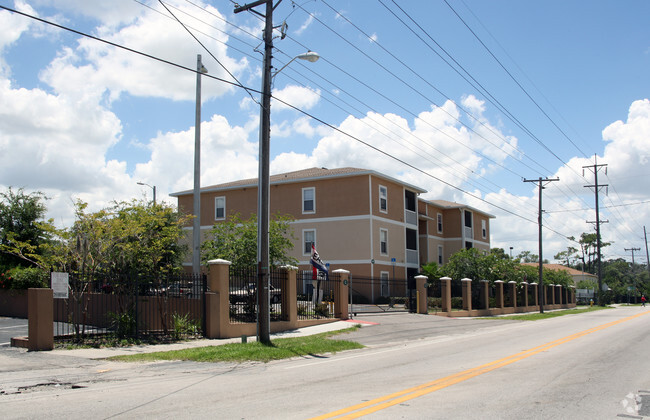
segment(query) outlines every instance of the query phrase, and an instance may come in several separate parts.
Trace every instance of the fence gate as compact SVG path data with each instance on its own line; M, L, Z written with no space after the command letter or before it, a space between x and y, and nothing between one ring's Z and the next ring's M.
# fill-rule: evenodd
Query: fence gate
M398 279L351 276L349 283L349 297L350 307L349 312L354 315L362 313L403 312L415 312L416 308L416 302L415 279Z

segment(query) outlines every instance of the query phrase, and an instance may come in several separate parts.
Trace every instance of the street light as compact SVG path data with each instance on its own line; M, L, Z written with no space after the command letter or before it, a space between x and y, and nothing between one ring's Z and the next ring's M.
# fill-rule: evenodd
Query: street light
M197 55L196 88L195 134L194 167L193 209L194 216L193 225L193 261L192 266L194 275L200 274L200 228L201 224L200 219L200 139L201 109L201 76L209 71L202 65L200 53Z
M140 182L137 182L137 185L147 186L151 188L152 188L153 192L153 203L155 206L156 202L156 185L152 186L148 184Z
M260 112L259 157L258 194L258 244L258 288L258 308L257 333L259 342L270 344L269 282L268 273L270 266L269 247L270 205L269 201L270 179L270 165L269 161L270 149L270 121L271 87L272 78L284 69L286 65L273 74L271 73L272 27L268 21L268 17L272 12L267 6L267 24L264 37L265 43L264 70L262 80L262 100ZM319 60L319 54L310 51L292 58L287 65L297 58L313 62Z

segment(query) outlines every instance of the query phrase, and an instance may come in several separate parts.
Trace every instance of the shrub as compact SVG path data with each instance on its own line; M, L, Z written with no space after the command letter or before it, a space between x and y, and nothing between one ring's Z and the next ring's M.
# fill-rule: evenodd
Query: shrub
M199 333L199 327L197 323L190 319L188 314L180 315L175 312L172 316L173 328L172 337L175 341L185 337L195 335Z
M317 304L314 309L315 314L319 316L328 317L329 315L329 307L328 303L324 302L323 303Z
M29 288L44 288L48 287L48 273L38 268L25 268L17 267L7 271L7 272L0 274L0 289L25 290Z
M451 303L452 309L462 309L463 307L463 302L462 297L452 297L451 299Z
M111 321L111 328L117 338L127 338L135 335L136 324L134 315L129 312L117 313L109 312L108 315Z

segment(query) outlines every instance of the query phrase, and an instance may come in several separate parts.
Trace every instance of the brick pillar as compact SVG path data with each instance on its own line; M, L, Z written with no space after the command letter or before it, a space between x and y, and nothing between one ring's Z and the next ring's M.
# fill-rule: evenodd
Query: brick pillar
M44 288L28 288L28 347L30 351L52 350L54 346L53 331L53 290Z
M297 322L297 273L298 267L290 266L283 266L282 268L285 272L285 282L281 288L281 302L282 312L284 320L293 323Z
M529 285L533 286L533 291L532 289L533 295L533 305L535 306L539 306L539 288L537 283L534 282Z
M552 305L556 304L555 303L555 286L554 284L550 284L547 289L547 304Z
M496 291L496 307L502 309L504 308L504 286L503 288L504 282L501 280L497 280L493 283L495 283Z
M441 312L451 312L451 278L447 277L440 278L441 284Z
M575 304L576 302L575 287L573 286L571 286L570 295L570 303Z
M524 307L527 307L529 305L528 292L529 292L528 287L529 286L527 282L523 282L522 284L523 292L522 290L523 296L523 298L522 303Z
M471 292L472 280L468 278L461 279L462 289L462 301L463 309L468 311L472 311L472 301L471 296L472 298Z
M479 284L480 284L480 296L481 308L479 309L489 309L489 281L484 279L485 280L480 280Z
M210 292L206 297L206 335L210 338L221 338L228 330L228 326L230 319L229 308L230 310L229 293L229 269L231 262L226 260L217 259L208 261L209 268L208 285Z
M556 298L556 302L557 304L561 304L566 303L563 301L562 294L563 290L561 285L556 285L556 293L557 297Z
M427 287L426 287L428 276L419 275L415 277L416 284L417 298L416 310L418 314L428 314L428 304Z
M333 273L339 273L341 281L339 285L338 292L335 296L334 309L334 316L342 320L346 320L349 319L349 308L348 304L349 298L349 283L350 271L342 269L333 270ZM296 301L296 293L294 289L293 300ZM297 306L296 308L296 319L297 317Z
M512 307L515 308L517 307L517 285L516 281L510 281L509 283L508 281L509 290L509 294L511 298L511 302L510 302Z

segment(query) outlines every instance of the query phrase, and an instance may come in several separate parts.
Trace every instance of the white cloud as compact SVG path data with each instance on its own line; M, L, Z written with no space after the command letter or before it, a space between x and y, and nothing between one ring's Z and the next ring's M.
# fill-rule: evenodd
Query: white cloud
M195 95L196 74L91 39L83 38L78 41L78 47L65 49L43 74L43 79L59 92L71 93L79 89L77 81L84 80L86 86L94 86L94 95L109 90L111 100L116 100L123 91L135 96L168 98L175 100L191 100ZM140 6L135 19L117 30L109 25L98 28L97 32L101 38L143 53L191 68L196 68L196 56L201 50L191 36L175 20ZM204 23L188 22L195 34L231 73L236 75L244 70L248 64L246 60L237 61L229 57L224 43L228 40L227 36L210 27L226 30L224 21L217 18L221 14L215 9L207 5L208 14L204 14ZM204 100L221 95L234 89L231 85L203 77L202 95ZM204 53L203 62L210 75L228 80L233 80L220 65ZM199 32L209 29L215 39L203 37ZM180 9L191 13L189 6L180 5Z
M273 96L278 99L281 101L272 101L272 111L280 111L292 108L284 104L287 103L297 108L307 110L313 108L318 102L320 98L320 90L315 91L311 89L294 85L288 85L281 89L273 89Z
M294 33L299 36L300 35L307 29L310 27L314 20L314 19L313 15L309 15L303 23Z

